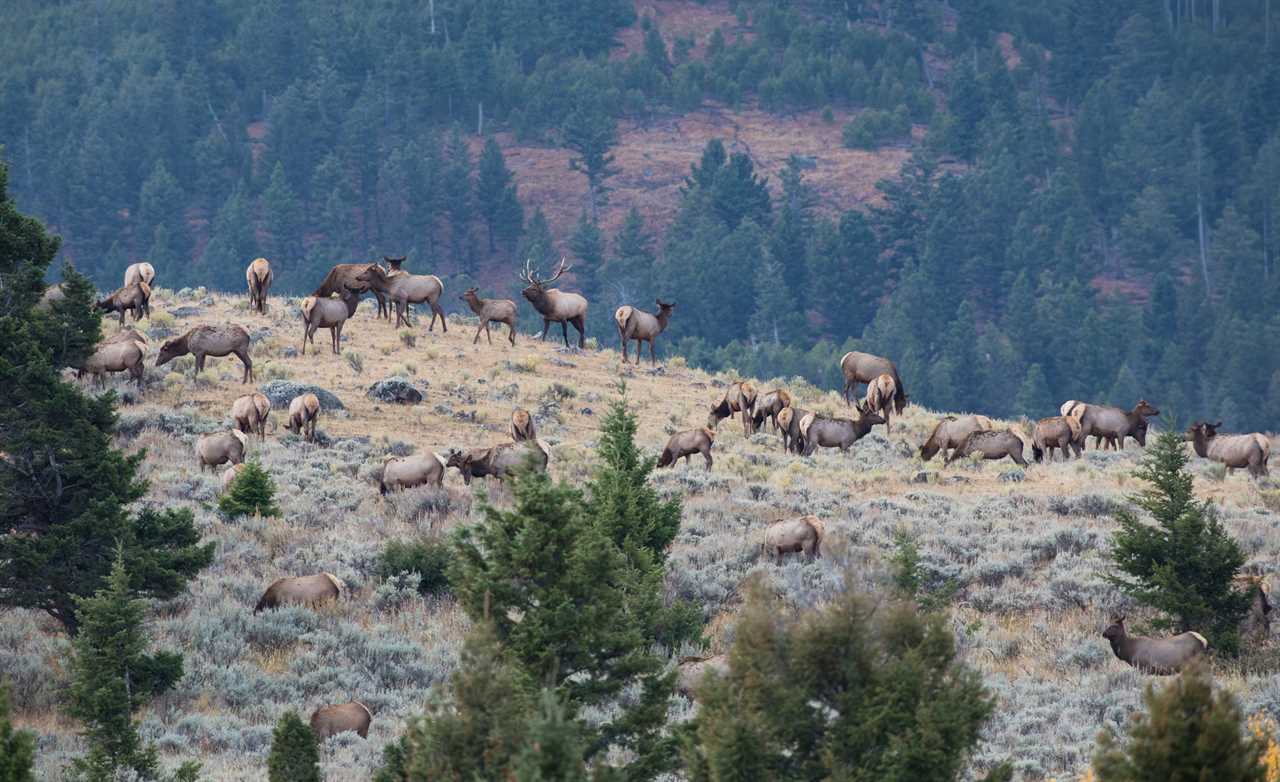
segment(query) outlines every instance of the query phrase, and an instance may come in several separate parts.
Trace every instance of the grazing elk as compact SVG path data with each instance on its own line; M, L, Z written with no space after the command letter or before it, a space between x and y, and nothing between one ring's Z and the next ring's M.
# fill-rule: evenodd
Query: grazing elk
M677 662L677 678L675 688L676 692L688 698L693 697L697 688L708 673L712 671L722 675L728 672L728 655L720 654L699 657L695 656L681 657Z
M221 477L220 490L223 494L228 490L236 478L244 468L244 462L233 464L224 471Z
M438 454L431 453L427 455L416 454L404 457L387 456L384 462L379 482L379 492L384 495L393 491L426 485L441 488L448 460Z
M198 438L195 449L201 472L207 467L212 469L226 463L239 464L243 462L248 448L248 436L238 430L232 430L205 434Z
M885 419L878 414L859 406L860 417L855 420L823 417L811 412L801 418L798 427L800 437L804 444L802 454L809 457L818 447L831 448L839 448L843 452L868 433L874 425L885 423Z
M477 295L478 288L473 287L464 292L460 299L466 302L471 309L479 317L479 325L473 341L473 345L478 343L479 337L482 331L486 336L490 345L492 345L490 326L491 322L505 323L509 328L509 339L511 346L515 345L517 314L517 307L514 301L507 299L482 299Z
M883 373L868 383L867 390L862 407L868 411L879 414L884 418L887 435L891 432L890 420L891 410L894 406L893 400L897 397L896 383L893 376L887 373Z
M766 418L771 422L773 431L779 431L779 422L778 415L782 410L791 406L792 400L790 394L784 389L776 389L760 396L754 406L753 421L753 426L756 431L760 430Z
M1202 422L1196 422L1187 430L1196 455L1224 464L1230 472L1237 468L1247 468L1251 477L1262 477L1269 474L1268 464L1270 452L1270 441L1266 436L1258 433L1242 434L1219 434L1217 430L1222 425L1220 421L1213 424Z
M549 279L539 279L532 269L531 262L527 261L524 269L520 274L520 279L527 284L521 293L544 319L544 329L540 340L545 341L551 322L560 323L565 344L568 348L567 324L571 322L579 333L579 349L585 346L585 320L588 309L588 302L582 295L545 287L560 278L565 271L571 270L562 258L558 267Z
M823 522L815 515L806 515L799 518L775 521L766 529L761 549L762 555L768 556L780 565L785 553L803 553L811 560L820 556L820 547L824 532Z
M356 275L356 282L380 293L396 306L395 326L411 326L406 314L409 304L427 303L432 311L432 317L428 330L433 331L436 318L440 319L443 332L447 333L447 318L438 301L444 290L442 281L434 275L415 275L402 272L397 274L389 272L376 264L369 264L362 272Z
M234 400L231 409L231 416L238 430L247 434L258 434L260 441L265 441L266 426L270 416L271 402L264 394L254 393L243 395Z
M338 600L346 588L345 582L330 573L323 572L315 575L281 578L272 583L265 591L254 608L254 613L287 605L313 606L332 600Z
M627 343L633 339L636 343L636 365L640 363L641 342L649 342L651 361L656 366L655 339L667 328L675 303L665 303L660 298L655 301L660 311L656 316L629 305L623 305L615 311L614 319L618 327L622 347L623 361L627 362Z
M367 738L372 719L372 712L362 703L357 701L344 704L325 706L317 709L310 718L310 727L317 741L322 741L334 735L345 732L354 732L362 739Z
M319 287L311 295L321 299L335 295L344 296L351 292L358 296L371 292L375 296L378 306L378 318L386 317L390 319L390 312L385 295L378 291L372 290L368 284L357 282L356 277L365 271L370 264L366 263L335 264L329 271Z
M532 441L537 439L536 424L528 411L518 407L512 413L508 429L508 433L514 442Z
M457 468L462 475L465 484L469 485L474 477L495 477L501 480L524 469L539 472L545 472L549 457L549 446L538 440L520 443L503 443L491 448L466 451L451 451L445 466Z
M305 442L314 442L316 426L321 407L318 397L313 393L304 393L293 398L289 403L288 416L285 426L286 430L303 436Z
M130 265L126 268L123 279L123 286L127 287L135 283L140 282L144 283L151 287L156 275L153 265L147 262L138 262Z
M346 321L353 315L358 305L358 294L347 290L339 299L310 297L304 298L300 305L304 327L304 334L302 342L301 353L305 355L306 343L310 341L314 349L314 333L321 328L328 328L331 333L331 351L335 354L340 354L341 333Z
M202 371L207 356L221 357L234 354L242 361L244 368L242 383L253 381L252 361L249 354L250 338L247 331L238 325L229 324L220 326L208 325L196 326L181 336L167 341L161 346L155 366L162 366L177 357L192 354L195 359L195 377Z
M730 417L735 413L740 413L745 436L749 436L754 432L753 419L754 406L757 396L757 389L749 381L741 381L732 384L726 389L721 399L711 405L707 424L709 428L715 429L721 420Z
M950 449L958 448L969 435L977 431L991 430L994 425L990 418L980 415L966 415L961 417L947 416L936 425L929 437L919 450L920 457L927 462L939 453L946 458Z
M1157 675L1170 675L1180 672L1190 663L1205 654L1209 642L1201 635L1193 631L1162 639L1128 635L1124 626L1125 616L1117 616L1103 632L1103 637L1108 640L1116 657L1145 673Z
M1034 460L1038 463L1043 461L1047 451L1048 459L1052 461L1055 449L1060 450L1063 461L1067 461L1072 451L1078 459L1082 456L1083 444L1081 423L1076 419L1068 416L1057 416L1039 420L1035 425L1032 435L1032 451Z
M109 313L119 313L120 321L122 327L125 322L127 312L132 311L135 323L143 317L150 317L149 300L151 293L150 286L144 282L136 282L119 289L108 296L96 302L95 307Z
M115 341L105 341L97 346L94 353L87 357L77 372L77 376L81 377L86 373L90 374L99 386L105 385L105 373L127 371L140 390L144 386L145 364L144 344L132 339L122 339Z
M687 467L690 457L694 454L701 453L705 460L706 470L711 471L713 464L711 452L715 439L715 432L710 428L705 427L697 429L683 431L672 435L657 462L657 468L673 467L679 459L683 457Z
M1146 417L1159 416L1159 410L1145 400L1140 400L1130 412L1116 407L1091 404L1077 405L1069 410L1066 416L1079 419L1081 427L1080 437L1082 446L1085 437L1091 436L1095 437L1094 448L1101 448L1104 440L1109 448L1123 450L1125 437L1133 437L1141 447L1145 447L1147 427Z
M257 258L249 264L246 270L246 277L249 295L249 303L251 308L256 310L260 313L266 313L268 293L273 280L273 274L268 260L264 258Z
M975 454L980 454L984 460L994 460L1008 457L1023 468L1029 466L1023 456L1024 443L1014 432L1007 430L984 430L971 433L962 442L946 459L944 464L948 465L956 460Z
M870 383L882 374L888 374L893 378L895 385L894 403L896 413L901 414L906 406L908 399L905 387L893 362L886 358L862 352L852 351L844 354L839 363L844 380L844 396L848 404L853 405L852 397L859 383Z

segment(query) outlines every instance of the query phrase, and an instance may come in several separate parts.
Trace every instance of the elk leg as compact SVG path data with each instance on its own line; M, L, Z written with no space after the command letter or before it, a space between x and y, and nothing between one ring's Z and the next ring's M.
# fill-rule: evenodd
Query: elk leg
M711 471L713 465L713 461L709 447L702 451L706 464L706 470Z
M341 332L344 324L344 322L339 322L331 331L332 344L333 352L336 354L340 353Z
M585 345L585 320L583 316L579 316L572 319L573 324L579 333L579 348L583 349Z
M622 354L622 359L624 364L628 362L628 347L629 341L624 332L619 328Z
M649 343L651 359L651 364L656 367L656 359L655 342L650 339Z
M568 320L561 320L562 329L562 333L565 346L569 347L567 336Z
M252 363L247 348L235 351L235 355L244 363L244 372L241 384L251 382L254 378L252 367Z
M544 318L544 330L541 336L541 341L545 341L545 339L549 330L551 320Z
M514 321L513 321L507 325L509 325L509 337L511 346L515 346L516 329Z
M435 315L439 316L442 328L442 333L447 333L447 320L444 312L436 300L428 301L433 311L433 325Z
M473 345L478 344L478 339L481 333L484 328L483 322L478 328L474 338L473 339Z

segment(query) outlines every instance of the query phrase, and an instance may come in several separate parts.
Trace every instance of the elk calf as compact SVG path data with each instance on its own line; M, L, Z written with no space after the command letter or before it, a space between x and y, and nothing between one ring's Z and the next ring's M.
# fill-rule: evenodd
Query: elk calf
M893 401L897 394L896 382L891 374L883 373L872 380L868 385L862 409L881 415L885 422L886 434L892 432L889 421Z
M791 396L785 389L776 389L759 397L754 407L753 426L756 431L760 430L766 418L770 421L775 432L779 431L779 422L778 415L784 409L791 406Z
M658 468L672 467L679 459L683 457L687 466L692 455L700 452L705 460L705 467L708 472L712 469L713 463L711 452L715 439L715 432L710 427L679 432L671 436L657 463Z
M482 299L477 295L478 288L473 287L464 292L460 299L466 302L471 309L479 317L479 326L473 341L473 345L477 343L482 330L486 336L490 345L492 345L490 326L491 321L507 324L509 328L509 339L511 346L515 345L517 315L517 308L515 302L509 299Z
M568 347L567 324L572 323L579 333L579 349L585 346L585 320L588 308L588 302L582 295L545 287L560 278L564 272L570 270L562 259L557 269L549 279L539 279L532 269L531 262L527 262L520 278L527 285L521 293L544 319L544 328L541 338L544 342L551 323L556 322L561 324L565 346Z
M859 383L869 384L882 374L888 374L893 378L895 385L895 412L901 414L909 400L904 385L894 363L886 358L867 353L852 351L847 353L841 358L840 366L845 382L843 392L847 403L852 405L852 395Z
M435 322L438 316L442 325L442 331L447 333L447 321L443 310L438 301L443 292L443 284L439 278L433 275L417 275L405 273L394 274L385 270L377 264L369 264L366 269L355 276L356 282L368 285L371 289L381 293L396 306L395 326L410 325L406 313L409 304L427 303L433 312L428 331L433 331ZM403 262L403 258L397 260Z
M1082 456L1083 444L1081 424L1077 419L1067 416L1044 418L1037 422L1032 433L1032 448L1034 460L1038 463L1042 462L1047 452L1049 460L1052 461L1054 449L1059 449L1065 462L1073 451L1077 459Z
M843 452L868 433L874 425L885 423L885 419L878 414L868 411L863 407L859 407L860 417L856 420L828 418L809 413L800 420L799 427L800 436L804 442L803 455L810 456L819 447L838 447Z
M660 299L655 300L659 310L656 316L628 305L620 306L615 312L614 320L617 324L621 341L623 363L627 362L627 343L633 339L636 343L636 365L640 363L641 342L648 342L652 364L656 365L655 338L665 330L669 322L675 303L665 303Z

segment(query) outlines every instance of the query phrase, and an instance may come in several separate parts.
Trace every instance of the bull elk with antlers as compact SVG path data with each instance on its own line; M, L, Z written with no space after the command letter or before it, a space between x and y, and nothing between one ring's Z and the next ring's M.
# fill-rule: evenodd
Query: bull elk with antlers
M572 266L566 266L563 257L555 273L549 279L538 279L532 268L531 261L527 261L519 277L527 285L521 293L540 314L544 321L544 329L541 338L544 342L551 323L556 322L561 323L565 347L569 346L567 334L567 324L572 323L579 332L579 349L585 346L585 320L589 303L582 295L545 287L560 278L565 271L571 270Z

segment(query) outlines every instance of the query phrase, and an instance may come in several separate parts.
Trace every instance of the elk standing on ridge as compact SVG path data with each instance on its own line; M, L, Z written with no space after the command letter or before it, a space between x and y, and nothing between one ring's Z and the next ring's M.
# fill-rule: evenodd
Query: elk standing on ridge
M395 325L410 326L406 313L409 304L427 303L433 312L428 331L433 331L436 318L440 319L443 332L447 333L447 318L438 301L443 292L443 284L439 278L433 275L419 275L389 272L376 264L370 264L355 277L356 282L382 294L396 306ZM395 259L400 262L405 259Z
M250 338L248 332L237 324L219 325L206 325L196 326L181 336L167 341L162 345L155 365L160 367L176 357L193 354L195 358L195 377L202 371L207 356L221 357L234 354L244 363L243 384L253 380L252 361L249 354Z
M509 299L482 299L477 295L478 288L473 287L464 292L460 299L466 302L479 319L479 326L473 341L473 345L477 343L482 330L486 336L490 345L492 345L490 326L491 322L505 323L509 328L509 338L511 346L515 345L517 315L517 308L515 302Z
M655 343L656 337L666 329L676 303L665 303L660 298L656 300L659 311L657 316L626 304L616 310L614 318L620 334L623 362L627 362L627 343L632 340L636 340L636 365L640 363L641 342L649 342L651 361L656 366Z
M520 279L528 285L523 289L522 294L540 314L544 321L544 330L540 339L544 341L552 321L561 324L565 347L569 346L567 334L567 324L572 323L579 333L579 350L585 346L585 320L588 308L588 301L582 295L545 287L560 278L565 271L571 270L562 258L557 269L551 277L544 280L538 278L532 269L531 262L527 261L524 269L520 274Z
M1222 425L1220 421L1213 424L1202 422L1194 422L1188 431L1194 450L1198 456L1222 463L1230 470L1238 468L1247 468L1251 477L1262 477L1269 474L1268 465L1270 450L1270 441L1266 436L1257 433L1245 434L1218 434L1217 429Z
M1117 616L1102 634L1109 642L1116 657L1145 673L1160 675L1171 675L1179 672L1194 660L1203 656L1208 646L1207 640L1197 632L1186 632L1167 638L1160 639L1128 635L1124 626L1125 616Z
M908 399L905 387L893 362L886 358L862 352L852 351L845 354L840 361L840 368L845 381L844 396L848 404L853 405L852 397L858 383L870 383L881 374L888 374L893 378L895 385L895 412L901 414L906 406Z
M328 328L331 333L331 351L336 354L340 353L341 332L345 323L354 313L358 305L359 296L354 292L349 290L341 294L341 299L309 297L303 299L300 306L304 328L304 335L300 352L304 356L308 340L314 346L314 332L320 328Z
M869 383L862 407L866 410L881 415L884 420L886 428L886 435L892 432L889 421L896 394L896 383L893 376L887 373L882 373Z
M269 261L264 258L257 258L249 264L246 270L246 278L248 287L250 308L255 309L260 313L266 313L268 292L273 280L273 276Z

